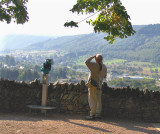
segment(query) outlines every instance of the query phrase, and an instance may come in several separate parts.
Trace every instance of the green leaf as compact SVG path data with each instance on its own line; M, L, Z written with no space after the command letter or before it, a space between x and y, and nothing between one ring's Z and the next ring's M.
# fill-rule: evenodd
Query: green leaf
M68 22L67 22L63 25L66 27L70 27L68 26L73 27L78 27L77 23L78 24L79 23L72 21Z

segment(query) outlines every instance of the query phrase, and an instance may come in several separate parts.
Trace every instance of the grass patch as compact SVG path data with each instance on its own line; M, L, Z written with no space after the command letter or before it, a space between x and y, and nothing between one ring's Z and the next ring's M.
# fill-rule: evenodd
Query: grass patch
M155 66L153 64L148 62L144 62L132 61L133 62L128 62L128 64L130 64L132 66L140 66L138 67L147 66Z
M142 70L148 71L153 70L154 72L157 68L158 71L160 71L160 67L154 67L150 68L145 68Z
M104 61L104 64L108 65L115 64L120 64L126 62L127 60L122 59L118 59L114 58L116 59Z
M108 61L104 60L104 64L109 65L116 64L120 64L125 62L126 61L128 60L120 59L115 59L111 60L106 60ZM85 56L81 56L76 60L76 64L79 65L85 65L85 60L89 57ZM94 62L94 58L92 61Z

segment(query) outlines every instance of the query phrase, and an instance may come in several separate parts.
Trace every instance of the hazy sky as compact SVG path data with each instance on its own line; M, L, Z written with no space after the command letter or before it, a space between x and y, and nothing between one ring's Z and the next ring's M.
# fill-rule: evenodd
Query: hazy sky
M64 23L67 21L74 20L78 22L84 19L86 16L74 14L73 13L69 11L76 2L76 0L29 0L28 4L27 4L29 16L29 22L26 23L22 25L20 24L18 25L14 23L8 24L5 23L7 22L0 22L0 35L11 34L18 34L47 35L53 36L62 35L69 35L78 34L89 33L93 32L93 28L87 24L86 25L86 21L80 23L79 28L68 28L64 27ZM133 25L155 24L160 23L160 14L159 16L160 10L160 0L121 0L131 18L131 21Z

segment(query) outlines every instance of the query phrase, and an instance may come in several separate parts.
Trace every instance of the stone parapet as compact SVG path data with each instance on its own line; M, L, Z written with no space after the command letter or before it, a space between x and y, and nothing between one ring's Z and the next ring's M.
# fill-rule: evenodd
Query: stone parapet
M102 89L103 91L102 98L103 112L103 116L110 117L123 118L136 120L140 120L154 122L160 122L160 92L158 91L141 90L137 89L133 89L129 87L119 88L114 88L108 87L106 83L103 83ZM24 82L19 82L0 79L0 111L19 112L28 112L27 105L41 105L42 88L42 84L37 80L33 81L28 84ZM56 107L56 112L75 113L89 113L88 98L88 90L86 86L84 81L79 82L78 84L68 83L49 83L48 87L47 106Z

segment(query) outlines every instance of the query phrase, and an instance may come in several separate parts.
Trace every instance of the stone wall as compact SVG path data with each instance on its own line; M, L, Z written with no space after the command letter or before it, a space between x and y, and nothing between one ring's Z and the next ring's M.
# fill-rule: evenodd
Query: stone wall
M138 89L131 89L130 87L122 88L112 88L108 87L106 83L103 83L103 89L102 87L103 92L102 96L103 112L103 116L110 117L122 118L133 119L156 122L160 122L160 92L156 91L151 91L145 90L141 91ZM27 105L41 105L42 85L37 79L29 84L22 82L18 82L0 79L0 111L21 112L28 112ZM47 106L55 106L57 112L76 113L89 113L88 98L88 91L84 81L82 81L78 84L68 83L50 83L48 87L48 91Z

